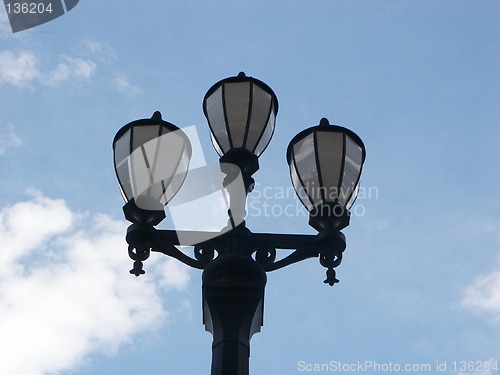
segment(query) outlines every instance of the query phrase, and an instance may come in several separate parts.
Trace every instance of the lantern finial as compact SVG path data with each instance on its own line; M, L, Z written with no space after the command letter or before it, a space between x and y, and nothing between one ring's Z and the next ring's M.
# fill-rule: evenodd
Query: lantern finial
M319 125L322 126L329 126L330 124L328 119L326 118L322 118L320 121Z
M242 70L237 76L237 77L242 78L246 77L246 75Z
M160 111L155 111L151 118L151 119L156 120L162 120L162 116Z

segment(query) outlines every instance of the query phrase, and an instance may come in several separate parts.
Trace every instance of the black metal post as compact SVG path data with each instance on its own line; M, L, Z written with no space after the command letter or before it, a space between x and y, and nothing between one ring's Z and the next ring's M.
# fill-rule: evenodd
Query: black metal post
M212 354L212 375L249 375L250 340L253 334L259 332L263 322L263 313L264 291L267 278L264 269L250 257L234 255L226 255L218 258L206 267L202 275L203 284L202 288L203 298L203 317L206 330L212 333L213 337Z

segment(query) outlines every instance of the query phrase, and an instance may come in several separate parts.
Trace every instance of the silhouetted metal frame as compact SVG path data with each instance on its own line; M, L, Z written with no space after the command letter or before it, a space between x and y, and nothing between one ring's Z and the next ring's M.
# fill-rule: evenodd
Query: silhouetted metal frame
M134 267L130 272L138 276L144 273L142 262L148 258L151 252L158 252L173 258L191 267L203 270L203 320L206 329L213 334L212 355L212 375L247 375L249 371L250 339L253 334L259 331L262 324L266 272L274 271L309 258L319 257L320 264L327 268L327 279L323 282L333 285L338 282L334 269L341 263L342 254L346 247L345 237L339 230L349 224L349 210L336 202L319 207L319 221L310 224L320 232L316 235L254 233L248 229L244 221L236 227L230 226L219 232L161 230L154 228L165 216L163 211L146 212L137 207L133 199L124 206L125 217L132 222L127 231L126 239L129 246L129 255L134 261ZM241 170L247 194L253 187L252 175L258 168L257 156L249 157L250 150L231 149L221 160L221 168L229 179L235 172L224 164L237 165ZM272 94L273 100L270 110L277 112L278 106L276 97L270 88L263 82L241 75L217 82L207 93L204 100L203 108L206 116L206 98L226 82L250 81ZM323 131L328 121L324 118L318 127L306 129L293 138L287 150L288 163L293 163L292 150L294 144L319 128ZM342 132L344 137L343 157L345 158L346 135L361 147L365 160L365 148L360 138L350 130L337 126L329 126L327 131ZM331 210L325 215L323 208L332 208L343 207L341 217L331 217ZM188 255L177 246L193 246L193 257ZM289 254L277 260L277 250L291 250ZM250 119L249 111L245 133L246 143ZM316 163L319 163L316 144ZM297 169L301 186L303 181ZM117 134L114 144L121 135ZM318 142L314 133L314 143ZM219 142L213 135L212 140ZM224 115L227 124L226 109ZM323 176L318 176L320 183ZM119 133L124 134L123 128Z

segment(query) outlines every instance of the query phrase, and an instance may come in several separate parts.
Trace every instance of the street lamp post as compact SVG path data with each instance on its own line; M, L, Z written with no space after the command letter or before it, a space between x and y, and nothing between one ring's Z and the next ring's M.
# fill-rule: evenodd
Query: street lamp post
M164 208L179 190L187 174L192 150L188 137L176 126L163 120L159 112L155 112L151 118L131 122L118 131L113 142L115 170L125 202L124 211L126 219L133 223L127 230L128 253L135 263L130 273L137 276L144 274L143 263L152 251L165 254L195 268L202 269L203 322L207 331L213 334L212 357L212 375L249 375L250 338L262 327L266 272L273 271L308 258L319 257L321 265L327 268L325 284L333 285L338 282L334 268L340 264L346 246L345 236L339 231L349 225L350 209L357 195L365 152L363 142L355 133L343 127L332 125L324 117L320 123L297 134L289 144L286 155L294 188L299 198L310 213L309 224L319 232L314 235L253 233L245 225L246 196L254 189L253 175L259 168L258 158L266 148L273 134L278 107L276 95L264 82L241 74L221 80L209 89L203 100L203 110L208 122L213 145L220 156L220 167L225 176L223 184L229 195L228 226L208 239L205 232L166 230L159 230L155 228L165 217ZM193 258L178 249L179 245L193 245ZM291 251L288 255L277 260L276 249Z

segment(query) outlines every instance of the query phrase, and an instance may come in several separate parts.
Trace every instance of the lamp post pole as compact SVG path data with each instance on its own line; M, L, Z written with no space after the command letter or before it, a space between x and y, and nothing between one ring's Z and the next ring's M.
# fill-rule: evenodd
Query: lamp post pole
M138 276L144 273L143 262L154 252L162 253L195 268L202 269L203 322L206 330L213 334L211 375L249 375L250 337L260 331L263 322L264 292L267 278L266 273L309 258L317 257L327 270L325 283L332 285L338 282L334 268L340 264L346 246L345 237L340 231L349 224L350 209L356 197L365 153L363 142L356 134L345 128L331 124L323 118L319 125L306 129L293 138L287 150L287 158L293 185L299 198L310 213L309 224L318 231L316 235L253 233L246 227L245 218L246 195L253 190L254 182L252 176L259 168L258 158L265 149L273 134L278 105L274 92L264 83L241 73L215 84L205 95L203 109L210 127L213 144L220 156L220 167L225 176L223 184L229 196L228 225L219 232L213 233L191 231L159 230L155 228L165 217L164 208L181 187L187 173L191 150L190 140L178 127L163 120L159 111L152 118L131 122L118 131L113 142L115 169L123 196L127 202L124 207L125 218L131 222L126 234L129 256L135 261L131 273ZM193 256L188 255L176 246L193 246ZM288 251L287 255L277 260L277 250Z
M264 290L267 278L265 272L261 266L250 258L234 255L228 255L209 264L203 272L202 280L203 310L203 318L206 330L212 333L213 337L212 352L212 375L249 374L250 339L253 334L260 331L263 314Z

